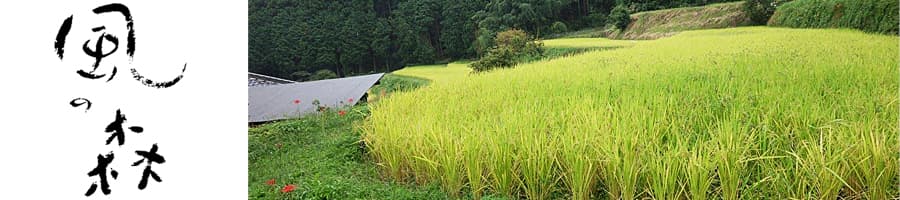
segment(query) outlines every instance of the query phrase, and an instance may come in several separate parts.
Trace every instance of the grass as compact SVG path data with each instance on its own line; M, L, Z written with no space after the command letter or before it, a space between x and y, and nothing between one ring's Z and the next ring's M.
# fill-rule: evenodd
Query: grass
M567 56L570 56L590 51L601 50L606 50L629 47L636 45L639 41L612 40L601 38L566 38L560 39L543 40L544 56L537 60L550 60ZM469 76L472 69L468 67L469 61L457 61L446 64L411 66L393 72L384 78L387 79L419 78L421 80L409 80L412 81L423 81L423 79L433 82L452 82L462 80ZM381 90L377 88L372 91L378 91Z
M636 45L639 41L617 40L611 40L603 38L563 38L557 39L542 40L544 53L541 58L529 62L557 59L563 57L576 55L587 52L609 50L621 48L627 48Z
M248 179L249 199L448 199L447 195L434 185L418 186L404 182L385 181L376 166L365 153L365 145L360 142L360 133L357 127L368 114L368 105L363 104L350 108L341 108L348 113L342 116L333 111L269 123L248 129L249 154ZM389 75L384 78L379 88L387 92L407 91L427 82L421 79ZM297 186L295 191L284 193L279 191L288 184ZM276 185L269 185L265 182L274 178Z
M640 41L618 40L612 40L604 38L563 38L561 39L556 39L544 40L542 41L545 48L577 48L581 49L604 48L609 48L632 47Z
M454 62L444 65L431 65L408 67L393 72L392 74L412 77L423 78L431 81L435 83L454 82L452 81L462 80L469 75L472 70L466 66L470 63L466 61L457 61L459 62Z
M380 81L380 84L373 86L368 92L368 101L374 102L379 100L385 98L391 94L399 92L406 92L414 90L425 85L429 84L429 80L425 79L408 76L400 75L392 73L389 73L384 75Z
M363 138L380 170L395 180L413 180L422 185L439 184L444 192L454 197L481 196L516 198L630 199L639 198L668 199L807 199L815 198L888 199L898 197L898 130L896 124L898 120L898 38L849 30L809 30L751 27L686 32L673 37L639 43L630 48L591 52L564 58L520 65L515 68L470 76L460 64L405 69L395 73L432 79L431 84L414 92L399 93L372 106L372 114L363 126Z

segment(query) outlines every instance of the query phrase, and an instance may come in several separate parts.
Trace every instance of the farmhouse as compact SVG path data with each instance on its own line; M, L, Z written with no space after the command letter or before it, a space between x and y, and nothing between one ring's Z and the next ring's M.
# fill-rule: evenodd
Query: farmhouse
M297 82L289 80L258 74L250 72L249 74L248 72L248 87L262 86L273 85L282 84L293 83L297 83Z
M304 82L296 82L258 74L250 73L248 78L248 92L249 96L248 117L250 123L255 123L271 121L296 117L315 112L317 107L312 103L317 100L321 106L330 107L352 106L361 101L366 101L366 93L372 86L376 85L383 76L383 73L368 75Z

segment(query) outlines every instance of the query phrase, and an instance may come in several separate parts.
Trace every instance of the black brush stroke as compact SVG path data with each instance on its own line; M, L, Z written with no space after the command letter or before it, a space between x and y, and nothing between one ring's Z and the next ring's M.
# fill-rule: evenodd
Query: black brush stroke
M167 88L172 86L178 83L183 77L186 67L186 62L180 74L177 77L170 81L160 82L156 82L152 80L146 78L138 73L136 69L132 68L131 71L134 78L136 80L140 82L144 85L149 87L158 88Z
M70 15L62 24L58 33L54 44L55 50L58 56L61 60L63 59L64 49L66 37L70 31L71 29L73 19L73 15Z
M72 100L71 100L69 104L73 107L78 107L87 103L85 111L86 112L91 108L92 104L93 103L89 100L85 98L77 98Z
M95 8L93 11L95 14L99 14L109 12L119 12L123 14L127 22L127 27L129 31L128 38L127 37L128 43L126 53L129 57L133 57L135 49L135 41L132 16L131 17L130 11L127 6L117 3L112 3L114 4L109 4Z

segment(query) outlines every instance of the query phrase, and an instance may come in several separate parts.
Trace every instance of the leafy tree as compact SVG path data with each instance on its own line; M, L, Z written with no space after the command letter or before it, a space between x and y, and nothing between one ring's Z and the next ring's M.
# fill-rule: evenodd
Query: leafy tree
M446 56L452 58L459 58L470 57L474 55L476 49L472 47L477 36L476 34L478 23L471 17L483 7L485 0L461 0L459 1L444 1L442 16L440 37L440 41L444 49Z
M526 32L518 29L511 29L506 31L498 33L495 39L496 46L491 49L487 54L479 60L471 64L470 67L476 72L488 71L495 68L510 67L521 61L531 58L538 57L542 54L541 44L535 41L534 38L529 37Z
M630 14L628 10L625 6L621 5L619 5L612 9L612 10L608 18L608 22L612 25L620 29L620 30L624 30L628 25L631 21Z
M419 64L432 63L442 52L439 42L440 17L440 5L437 0L428 0L416 1L412 0L399 3L398 9L394 11L394 18L397 25L397 32L399 39L399 53L404 56L401 63L408 64Z
M551 25L550 30L554 33L563 33L568 31L567 25L565 23L558 21L556 22L555 22Z
M744 4L744 11L748 14L750 19L753 24L760 25L765 25L776 10L777 6L790 1L791 0L746 0Z
M329 79L338 78L337 74L334 72L330 70L326 69L321 69L312 74L309 79L310 81L319 80Z
M606 19L616 7L622 7L626 17L629 11L639 11L677 6L693 6L733 0L355 0L333 1L309 0L249 0L248 5L248 65L249 71L289 79L298 79L297 72L313 73L325 68L340 77L365 73L393 71L406 65L432 63L437 60L485 57L495 46L496 33L513 28L539 36L589 27L603 26L607 21L621 23L612 18Z

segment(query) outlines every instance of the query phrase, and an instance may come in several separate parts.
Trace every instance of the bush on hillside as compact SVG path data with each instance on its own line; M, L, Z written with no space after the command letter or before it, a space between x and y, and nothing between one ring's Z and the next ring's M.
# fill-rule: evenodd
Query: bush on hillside
M308 80L309 78L312 74L304 70L303 70L292 73L291 76L290 74L292 80L299 81L301 82L304 81Z
M629 9L622 5L618 5L612 9L607 20L609 24L614 26L621 30L624 30L628 25L631 21Z
M510 67L514 65L516 59L514 53L508 48L494 48L486 55L477 61L470 64L469 67L473 69L473 72L482 72L491 70L495 68Z
M473 69L474 72L479 72L488 71L495 68L506 67L511 67L521 60L540 56L542 52L540 43L528 36L526 32L516 29L511 29L497 34L494 41L495 45L487 54L477 61L468 66Z
M771 26L777 26L801 28L852 28L862 30L868 32L898 34L898 24L900 24L900 3L896 0L798 0L779 7L771 19L768 23Z
M566 24L562 22L558 21L556 22L555 22L551 25L550 29L552 33L557 34L568 32L568 28Z
M792 0L746 0L744 4L744 10L747 14L753 24L758 25L765 25L776 10L776 8L779 6Z
M334 72L330 70L326 69L321 69L312 74L309 79L311 81L329 79L338 78L337 74Z

